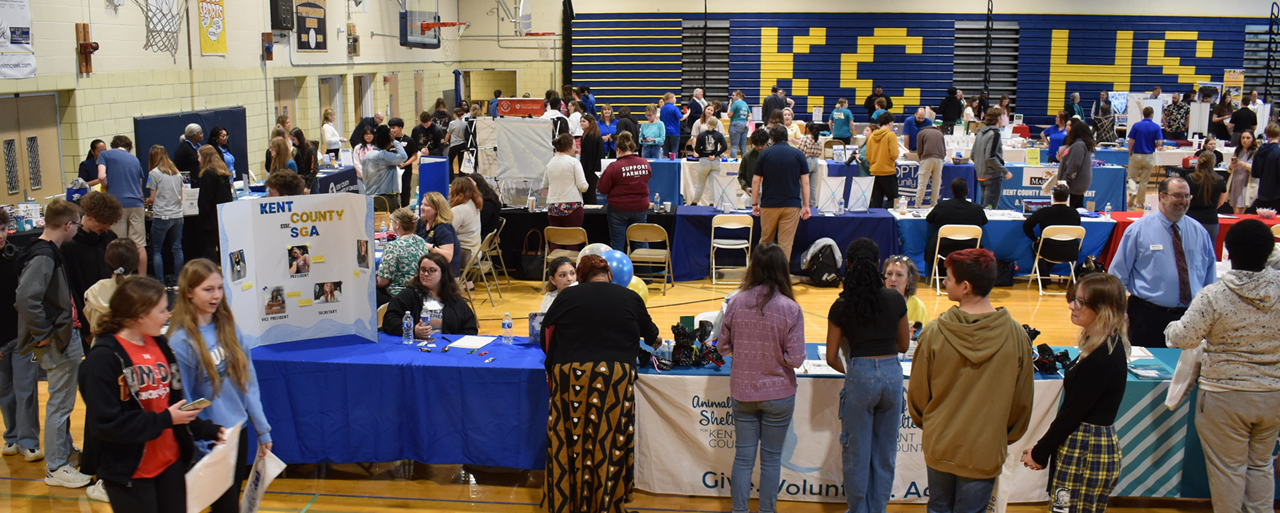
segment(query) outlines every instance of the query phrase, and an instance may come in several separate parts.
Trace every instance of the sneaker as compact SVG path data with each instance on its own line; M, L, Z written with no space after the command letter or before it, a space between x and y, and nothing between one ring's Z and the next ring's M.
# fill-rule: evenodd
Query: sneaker
M79 468L81 461L82 457L82 453L81 449L73 445L72 451L69 455L68 460L69 464L74 468Z
M25 461L29 462L33 462L41 460L44 458L44 453L40 449L36 448L37 449L27 449L20 451Z
M108 496L105 490L104 481L99 479L96 483L86 489L87 496L92 500L104 502L109 502Z
M88 476L81 473L69 465L65 465L54 471L47 471L45 479L45 483L49 486L58 486L70 488L79 488L87 486L92 479Z
M19 454L21 448L15 443L5 443L2 450L0 450L0 454L4 456L11 456Z

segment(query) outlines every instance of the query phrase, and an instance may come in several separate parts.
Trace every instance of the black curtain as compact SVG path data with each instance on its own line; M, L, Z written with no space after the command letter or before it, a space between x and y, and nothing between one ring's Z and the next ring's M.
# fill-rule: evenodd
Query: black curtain
M563 4L562 19L562 38L561 47L565 49L561 65L562 67L561 74L564 78L563 84L574 84L571 62L572 60L572 47L571 45L573 28L572 23L575 15L571 0L564 0Z

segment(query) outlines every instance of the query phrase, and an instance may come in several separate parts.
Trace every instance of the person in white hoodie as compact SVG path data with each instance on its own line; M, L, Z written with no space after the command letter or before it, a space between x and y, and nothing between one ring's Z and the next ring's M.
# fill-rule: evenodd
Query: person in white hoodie
M1195 422L1203 446L1214 511L1270 511L1275 500L1272 453L1280 428L1280 336L1280 273L1266 265L1274 247L1274 239L1268 227L1258 220L1243 220L1232 227L1225 237L1225 244L1231 258L1232 268L1218 281L1203 288L1195 297L1182 318L1169 324L1164 332L1168 346L1186 349L1194 348L1206 341L1199 380L1199 394Z

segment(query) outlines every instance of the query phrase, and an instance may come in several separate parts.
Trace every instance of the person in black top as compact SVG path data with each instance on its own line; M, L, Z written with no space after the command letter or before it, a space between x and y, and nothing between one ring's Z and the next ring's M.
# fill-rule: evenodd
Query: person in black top
M403 316L407 311L415 321L414 338L424 339L432 335L432 328L429 323L421 322L424 305L431 300L438 303L441 310L441 334L477 335L478 324L474 313L460 294L457 282L450 271L450 262L441 253L426 253L418 259L418 271L402 291L389 301L383 318L381 330L389 335L403 336Z
M404 170L401 176L401 185L400 202L402 207L409 207L412 197L412 180L419 158L419 153L422 146L413 138L403 133L404 122L401 118L393 117L388 122L392 137L401 143L408 158L398 166Z
M187 126L183 136L181 137L179 146L175 149L173 163L180 172L187 172L190 177L196 176L200 170L198 151L200 144L203 140L203 130L194 123ZM194 177L190 181L195 182Z
M353 148L362 142L361 136L365 127L372 129L382 123L384 118L382 112L376 112L373 117L362 118L353 131L351 136L348 142Z
M1215 158L1213 164L1215 167L1219 164L1224 164L1224 156L1218 148L1218 140L1214 138L1209 138L1204 142L1204 146L1195 152L1194 156L1198 158L1199 157L1206 152L1211 153Z
M597 173L601 171L601 159L605 158L605 147L595 117L590 114L582 114L580 123L583 133L580 143L581 147L580 160L588 185L588 189L582 193L584 204L593 205L598 203L596 188L599 177Z
M441 127L435 124L433 119L430 113L423 111L419 117L420 124L414 127L411 132L412 139L419 148L427 148L428 154L443 156L447 146L447 132Z
M876 99L883 98L885 101L885 110L892 111L893 105L892 98L883 92L882 86L876 85L873 90L873 94L867 96L863 105L869 117L877 110L876 103Z
M872 511L883 511L890 498L893 480L892 467L897 454L897 442L903 407L903 370L897 355L908 350L911 331L904 297L896 291L885 287L879 268L880 251L876 243L865 237L851 241L846 252L846 269L842 293L829 310L825 360L837 371L846 374L841 398L842 450L845 463L844 482L850 511L862 506ZM838 356L843 349L847 361Z
M63 267L68 279L78 319L88 319L83 312L85 292L98 281L112 276L112 270L106 265L105 256L107 246L119 237L109 228L122 217L123 211L117 199L105 193L93 191L80 200L80 205L84 212L79 229L70 241L64 242L60 247L65 265ZM89 323L82 321L80 331L86 354L93 339Z
M295 127L290 132L290 137L295 148L293 160L297 168L297 173L306 182L309 193L315 191L317 185L316 152L308 143L308 141L300 128Z
M104 141L99 139L95 139L91 143L89 152L85 160L80 163L79 167L78 176L91 188L99 184L101 180L98 178L97 157L101 152L106 150L106 145Z
M931 210L926 217L929 227L929 235L925 255L925 275L931 275L934 255L937 247L939 255L945 255L956 249L964 249L944 243L942 247L938 248L937 234L939 226L955 224L984 226L988 221L982 206L968 200L969 191L967 183L963 178L956 178L950 183L951 197L938 202Z
M1245 106L1235 111L1227 122L1227 126L1231 129L1231 143L1234 146L1239 144L1240 134L1247 132L1253 133L1257 127L1258 121L1256 113L1250 108Z
M1077 249L1080 245L1075 241L1061 241L1050 239L1044 241L1042 248L1035 228L1039 228L1042 233L1046 227L1062 225L1079 226L1081 222L1081 218L1076 208L1069 206L1070 188L1064 183L1059 183L1052 191L1052 205L1038 210L1029 216L1023 223L1023 230L1027 237L1032 240L1033 253L1038 246L1043 255L1053 257L1057 255ZM1042 259L1037 263L1042 276L1047 276L1053 265L1046 260Z
M1206 152L1199 157L1196 169L1186 177L1192 196L1186 215L1202 224L1209 233L1210 241L1216 241L1219 233L1219 227L1218 208L1226 201L1227 181L1215 172L1214 167L1216 160L1212 154Z
M623 106L618 111L618 121L616 134L620 134L623 132L631 132L634 141L640 141L640 126L638 122L631 114L629 107Z
M7 343L18 338L18 314L15 308L7 306L0 309L0 382L0 386L4 386L10 392L4 396L3 407L4 421L12 442L6 441L6 450L11 450L9 443L18 451L24 454L33 454L40 449L39 402L36 384L38 380L39 364L29 357L21 358L15 347L10 347ZM0 305L15 305L17 299L18 275L22 266L18 253L23 249L7 243L7 231L0 228ZM9 221L8 213L0 208L0 227L6 226Z
M198 202L198 215L201 220L202 238L205 246L203 255L213 261L221 262L219 224L217 205L235 200L231 179L231 173L217 150L211 147L205 147L200 150L200 165L202 169L198 177L199 189Z
M1024 451L1020 460L1033 471L1051 467L1048 489L1055 511L1103 511L1119 479L1121 458L1114 422L1124 396L1130 347L1125 328L1126 292L1119 278L1105 273L1085 275L1068 294L1072 323L1082 328L1078 338L1079 356L1064 374L1062 404L1048 430L1033 447Z
M785 99L779 95L779 89L776 85L771 87L771 92L769 96L763 99L762 106L762 118L766 120L771 119L771 116L774 111L780 111L787 107Z
M956 120L960 119L963 113L965 107L963 101L957 97L958 89L954 86L947 89L947 96L940 102L937 112L942 118L941 130L946 134L952 134Z

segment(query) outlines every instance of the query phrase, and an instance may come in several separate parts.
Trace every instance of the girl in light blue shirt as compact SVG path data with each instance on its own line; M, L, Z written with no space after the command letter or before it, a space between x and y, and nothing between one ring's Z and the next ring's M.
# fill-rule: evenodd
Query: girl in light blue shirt
M665 125L658 120L657 109L656 104L649 104L646 108L646 115L648 122L641 124L641 134L640 138L642 150L642 157L646 159L658 159L662 157L661 153L666 136Z

